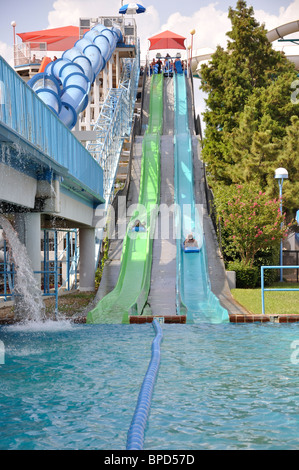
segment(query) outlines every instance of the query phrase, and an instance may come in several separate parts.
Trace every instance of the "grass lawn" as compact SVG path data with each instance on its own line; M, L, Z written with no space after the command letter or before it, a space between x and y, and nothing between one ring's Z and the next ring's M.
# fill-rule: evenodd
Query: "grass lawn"
M290 292L288 291L273 291L264 293L265 303L265 314L299 314L299 291ZM234 298L250 312L256 314L262 314L262 307L261 288L256 288L254 289L234 289L231 291ZM299 289L299 284L295 283L281 283L277 282L268 288L295 288Z

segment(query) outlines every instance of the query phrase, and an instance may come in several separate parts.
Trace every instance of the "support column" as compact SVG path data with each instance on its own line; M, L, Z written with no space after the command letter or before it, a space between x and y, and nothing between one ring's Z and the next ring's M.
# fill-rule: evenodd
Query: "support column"
M116 71L116 88L120 87L119 86L120 78L120 71L119 56L119 52L117 51L115 55Z
M103 95L104 100L103 100L104 102L108 94L109 89L108 80L108 72L109 64L107 64L105 68L103 70Z
M113 75L112 60L110 60L108 64L108 70L109 68L108 77L108 87L110 90L113 86L112 79L113 79Z
M15 221L16 229L18 233L20 241L26 246L27 253L30 260L33 271L41 271L41 224L40 213L25 213L23 214L16 214ZM41 274L34 274L40 286L41 280Z
M79 291L95 291L95 228L80 228L79 231L80 260L80 280Z

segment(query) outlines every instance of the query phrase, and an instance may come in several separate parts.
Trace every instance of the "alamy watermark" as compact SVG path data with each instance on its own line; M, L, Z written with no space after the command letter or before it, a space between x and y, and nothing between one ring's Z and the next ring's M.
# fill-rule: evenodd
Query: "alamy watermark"
M0 82L0 105L4 105L5 103L5 86L3 81L1 79Z
M199 204L185 204L181 206L175 203L170 205L164 204L152 204L149 208L139 203L131 205L127 208L125 196L118 196L117 209L111 204L106 210L104 206L100 206L96 209L93 224L96 228L106 230L109 239L124 239L127 235L130 238L135 238L135 234L133 228L137 221L151 239L181 239L182 235L186 235L191 232L197 231L201 231L203 216L203 205Z
M293 81L291 85L291 89L294 90L291 94L291 102L294 104L299 104L299 79Z
M291 353L291 363L295 365L298 365L299 363L299 340L294 340L291 344L291 349L295 350Z
M6 364L5 363L5 347L4 342L0 340L0 365Z

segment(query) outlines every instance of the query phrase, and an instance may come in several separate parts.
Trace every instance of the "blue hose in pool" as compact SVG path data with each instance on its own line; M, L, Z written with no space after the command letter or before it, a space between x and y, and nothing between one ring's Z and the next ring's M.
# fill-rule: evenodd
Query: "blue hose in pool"
M151 400L160 363L160 346L163 335L161 327L157 320L153 320L153 324L156 334L152 344L152 353L151 360L142 385L140 391L134 415L127 436L127 450L143 450L144 435L151 404Z

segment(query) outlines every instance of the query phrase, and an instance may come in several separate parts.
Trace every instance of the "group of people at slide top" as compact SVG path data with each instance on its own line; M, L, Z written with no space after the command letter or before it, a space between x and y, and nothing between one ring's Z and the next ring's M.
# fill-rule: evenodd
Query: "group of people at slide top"
M174 61L172 57L168 53L164 59L164 64L160 58L162 57L154 58L150 65L150 74L156 73L160 73L169 74L170 77L175 73L187 73L187 61L185 60L182 61L178 53Z

